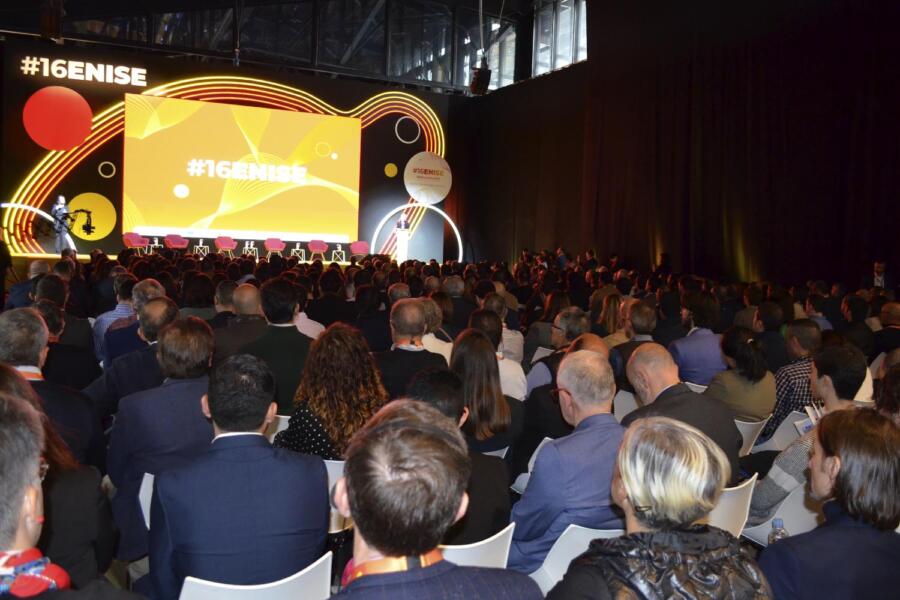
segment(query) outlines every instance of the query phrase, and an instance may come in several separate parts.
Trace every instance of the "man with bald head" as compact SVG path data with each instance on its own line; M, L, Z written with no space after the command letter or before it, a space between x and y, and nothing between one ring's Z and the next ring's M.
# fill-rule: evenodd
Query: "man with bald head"
M443 356L426 350L422 342L422 338L426 330L425 312L420 301L410 298L396 300L391 309L390 316L390 325L393 344L390 350L374 354L376 362L381 373L384 386L392 400L401 397L406 393L407 385L419 371L430 367L446 368L447 364Z
M718 444L728 458L731 468L731 483L735 482L739 473L738 456L742 443L742 437L735 424L733 415L727 406L707 396L693 392L679 378L678 366L665 348L655 343L646 343L634 350L627 365L627 376L640 402L643 406L623 418L622 425L627 427L637 419L653 416L664 416L684 422L698 429Z
M260 290L249 282L236 287L233 294L233 302L235 314L226 327L221 327L215 330L213 364L216 365L238 352L240 348L257 340L266 332L268 325L263 315Z
M516 524L509 556L509 567L529 574L539 567L556 540L570 524L597 529L621 529L624 523L612 507L611 484L616 456L624 431L611 413L613 398L616 392L614 376L605 354L588 350L570 350L566 354L558 370L556 395L558 399L558 408L564 420L575 429L570 434L545 444L538 452L532 472L521 500L513 506L510 521Z

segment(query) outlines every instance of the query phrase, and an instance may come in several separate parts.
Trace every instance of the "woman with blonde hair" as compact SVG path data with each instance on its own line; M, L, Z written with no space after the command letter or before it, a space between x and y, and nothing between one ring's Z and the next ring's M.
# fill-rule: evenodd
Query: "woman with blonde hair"
M382 383L380 374L361 331L342 323L335 323L328 327L312 345L294 401L296 408L287 429L276 436L274 445L306 454L316 455L328 460L341 460L351 438L388 400L388 395Z
M572 562L564 579L551 590L546 598L610 598L639 597L648 599L679 598L761 599L770 597L769 587L759 567L733 535L715 527L697 524L715 507L730 475L729 463L721 449L700 431L684 423L664 417L648 417L637 421L626 431L619 450L612 486L612 499L625 512L626 536L594 540L587 551Z

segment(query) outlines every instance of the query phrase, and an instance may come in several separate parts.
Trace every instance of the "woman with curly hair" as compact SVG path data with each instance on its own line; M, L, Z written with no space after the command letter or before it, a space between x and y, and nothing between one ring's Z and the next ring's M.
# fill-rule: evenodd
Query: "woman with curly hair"
M388 401L388 395L382 383L380 374L365 339L360 331L344 323L336 323L328 327L312 345L294 401L296 408L287 429L276 436L274 445L307 454L316 455L328 460L341 460L351 437Z

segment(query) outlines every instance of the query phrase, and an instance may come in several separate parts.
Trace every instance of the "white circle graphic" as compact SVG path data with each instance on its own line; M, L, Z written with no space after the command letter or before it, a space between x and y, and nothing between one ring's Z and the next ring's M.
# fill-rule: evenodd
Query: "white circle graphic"
M109 179L115 176L116 172L117 172L115 164L109 161L103 161L98 166L98 172L100 176L106 179Z
M431 152L424 151L413 156L406 165L404 172L404 183L408 193L416 202L429 205L439 203L445 199L452 186L452 174L448 163L441 157Z
M190 193L190 189L187 185L183 184L178 184L174 186L173 191L174 195L178 198L183 199L188 197Z
M434 211L443 217L449 224L453 230L458 244L458 262L463 262L463 245L461 235L456 225L448 214L435 206L427 204L420 204L414 203L403 204L393 209L384 216L377 226L373 234L372 239L371 248L375 250L378 236L389 219L396 214L408 208L421 207Z
M416 120L409 116L401 116L395 123L395 135L399 141L405 144L413 144L417 142L421 136L421 127ZM411 121L416 125L417 132L415 137L411 140L407 140L403 139L399 133L399 126L402 121L407 119Z

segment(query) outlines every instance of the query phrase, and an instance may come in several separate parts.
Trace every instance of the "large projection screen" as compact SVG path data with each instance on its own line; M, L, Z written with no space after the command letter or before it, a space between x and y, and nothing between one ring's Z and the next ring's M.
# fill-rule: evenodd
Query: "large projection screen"
M126 94L123 187L123 230L154 236L177 234L190 238L214 238L223 234L238 239L263 240L272 236L287 241L321 240L340 244L358 239L359 185L361 124L360 119L225 104Z

